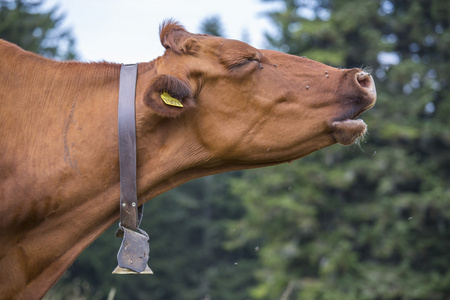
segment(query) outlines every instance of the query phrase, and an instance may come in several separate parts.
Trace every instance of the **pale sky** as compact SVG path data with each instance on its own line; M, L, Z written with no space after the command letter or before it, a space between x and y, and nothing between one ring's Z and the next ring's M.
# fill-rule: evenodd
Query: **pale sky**
M225 33L225 37L242 40L247 37L246 42L258 48L265 48L264 31L274 31L273 26L264 13L280 6L280 3L266 3L259 0L227 0L221 1L203 0L47 0L45 3L46 7L52 7L56 4L60 5L58 12L66 14L64 26L71 28L76 41L76 48L81 61L105 61L121 63L132 63L149 61L163 54L164 50L160 43L158 34L159 26L165 19L174 18L184 25L188 31L199 34L201 23L206 17L219 16L222 22Z

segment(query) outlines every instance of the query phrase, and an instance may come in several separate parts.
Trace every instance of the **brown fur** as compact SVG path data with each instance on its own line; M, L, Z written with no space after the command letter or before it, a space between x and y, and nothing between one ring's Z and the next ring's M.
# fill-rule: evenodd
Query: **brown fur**
M375 103L374 82L359 69L339 70L313 61L268 50L259 50L241 42L203 35L192 35L176 22L168 21L161 28L161 42L167 50L164 55L149 63L139 63L136 90L137 171L138 200L140 205L160 194L194 178L227 171L267 166L297 159L336 142L352 143L363 131L361 122L339 122L348 118L352 119ZM117 126L117 108L120 64L56 62L25 51L0 39L0 270L0 294L2 299L40 299L84 249L119 218L119 170ZM185 108L166 107L159 95L165 90L184 103Z

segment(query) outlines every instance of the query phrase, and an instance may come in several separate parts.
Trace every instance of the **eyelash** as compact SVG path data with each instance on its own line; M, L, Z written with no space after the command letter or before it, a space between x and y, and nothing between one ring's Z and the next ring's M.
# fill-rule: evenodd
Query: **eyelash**
M246 58L246 60L245 60L240 63L234 65L233 68L237 69L238 68L242 67L248 64L249 63L259 63L261 69L261 63L258 59L252 58Z
M262 69L263 67L261 62L258 58L252 57L241 57L241 58L233 62L230 62L228 68L231 72L235 72L243 68L247 65L251 63L258 63L259 65L259 69Z

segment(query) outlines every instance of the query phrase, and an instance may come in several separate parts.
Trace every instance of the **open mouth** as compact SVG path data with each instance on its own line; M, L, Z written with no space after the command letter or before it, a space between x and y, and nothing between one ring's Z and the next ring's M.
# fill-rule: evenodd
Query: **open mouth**
M366 111L373 107L375 101L355 114L348 116L343 117L339 120L332 121L330 126L333 132L333 135L337 143L344 145L348 145L352 144L364 136L367 131L367 126L364 120L357 118Z

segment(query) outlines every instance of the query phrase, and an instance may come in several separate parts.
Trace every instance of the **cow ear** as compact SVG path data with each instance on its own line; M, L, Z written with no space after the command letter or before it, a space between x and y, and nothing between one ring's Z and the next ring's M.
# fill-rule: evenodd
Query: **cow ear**
M161 43L165 49L170 49L179 54L185 49L184 44L186 40L193 35L185 30L185 28L177 22L173 20L166 20L160 27L160 39Z
M183 81L171 75L159 75L154 79L145 93L144 98L144 103L153 109L155 113L163 117L175 118L183 114L189 107L193 107L195 104L189 85Z
M189 54L194 55L198 53L201 48L200 44L196 38L187 38L183 43L181 47L181 51L187 54Z

